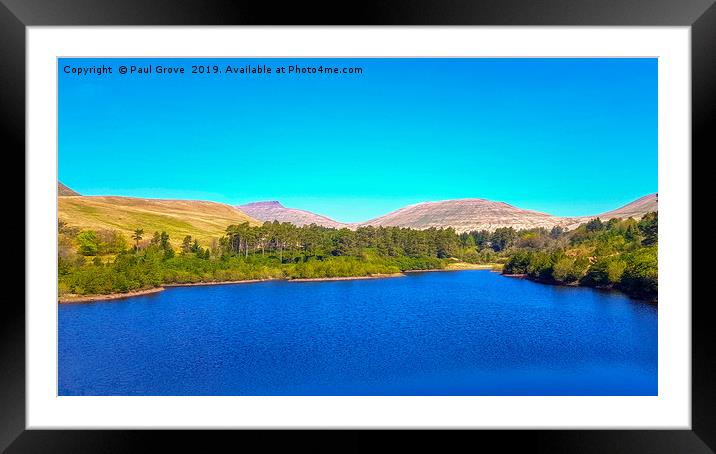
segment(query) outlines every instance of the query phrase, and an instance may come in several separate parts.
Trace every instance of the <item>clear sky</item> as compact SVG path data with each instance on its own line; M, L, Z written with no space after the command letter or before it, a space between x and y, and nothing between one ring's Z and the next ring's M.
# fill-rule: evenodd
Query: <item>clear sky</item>
M346 222L362 221L417 202L461 198L486 198L552 214L569 216L597 214L657 190L657 59L59 59L59 180L84 195L119 195L158 198L187 198L237 204L263 200L279 200L286 206L310 210ZM242 67L249 64L273 67L301 66L362 67L363 74L226 74L225 66ZM118 74L120 65L185 67L188 74ZM65 75L64 67L92 67L98 65L112 66L112 74ZM190 74L192 65L219 65L222 74Z

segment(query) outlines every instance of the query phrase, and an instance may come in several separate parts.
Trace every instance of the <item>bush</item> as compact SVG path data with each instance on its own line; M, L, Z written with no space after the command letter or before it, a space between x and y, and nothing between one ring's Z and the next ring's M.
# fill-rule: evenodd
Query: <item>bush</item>
M626 255L626 264L619 287L627 293L642 298L653 298L657 296L658 292L658 256L656 247L646 247Z
M555 281L563 283L569 283L577 281L581 277L581 272L577 266L575 266L575 259L567 256L562 256L553 266L552 276Z
M542 252L532 254L530 262L527 268L527 274L532 278L545 281L549 281L553 280L552 273L552 269L553 263L550 254Z
M582 280L583 285L599 287L609 287L620 283L626 266L625 260L618 256L606 257L598 258L594 264L590 268Z
M77 235L76 239L79 245L78 250L79 253L85 256L92 256L97 254L99 250L99 245L100 241L97 232L90 230L86 230L88 231L83 231Z
M519 251L511 255L509 259L505 264L503 268L503 274L527 274L531 259L532 253L525 251Z

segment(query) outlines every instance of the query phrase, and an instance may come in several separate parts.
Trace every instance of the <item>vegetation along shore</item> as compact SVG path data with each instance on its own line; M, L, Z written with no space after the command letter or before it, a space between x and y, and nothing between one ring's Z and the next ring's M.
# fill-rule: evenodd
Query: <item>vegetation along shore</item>
M94 295L90 294L85 295L69 294L61 295L58 299L58 303L83 303L114 300L152 294L160 292L164 290L164 287L154 287L149 289L130 291L123 293L99 294Z
M634 297L655 300L657 296L657 213L649 213L641 219L593 219L568 232L561 227L524 229L503 228L457 233L451 228L430 228L421 230L398 227L366 226L355 229L322 227L314 224L298 227L290 223L268 222L258 226L247 222L229 225L220 237L201 241L186 234L179 243L165 231L146 232L139 225L128 240L120 230L70 228L62 219L58 226L58 285L60 301L96 300L131 296L136 292L157 291L163 286L250 282L275 279L310 280L398 276L409 271L476 269L500 269L507 275L521 274L534 281L564 285L578 285L618 289Z
M279 279L254 279L222 281L214 281L187 283L180 283L164 284L160 287L155 287L142 290L129 291L125 293L95 294L80 295L74 294L64 294L58 298L58 303L86 303L121 299L158 293L170 287L209 286L240 284L248 284L280 280L285 280L289 282L312 282L335 281L377 279L399 277L404 277L405 273L394 273L390 274L376 274L365 276L358 276L336 277L313 278Z
M596 218L569 232L555 232L547 237L538 235L521 239L529 241L531 247L516 248L504 265L503 274L527 278L538 282L563 285L577 285L620 290L635 298L656 301L658 293L658 214L654 212L646 215L639 221L630 218L625 220L612 219L606 222Z

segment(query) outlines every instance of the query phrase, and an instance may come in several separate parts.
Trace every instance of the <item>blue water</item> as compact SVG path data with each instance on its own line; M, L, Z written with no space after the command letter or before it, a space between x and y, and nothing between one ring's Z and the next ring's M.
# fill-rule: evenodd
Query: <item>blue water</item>
M293 283L278 281L250 284L171 288L157 294L114 301L59 306L59 395L657 395L657 307L614 292L543 285L486 271L414 273L406 277L368 280Z

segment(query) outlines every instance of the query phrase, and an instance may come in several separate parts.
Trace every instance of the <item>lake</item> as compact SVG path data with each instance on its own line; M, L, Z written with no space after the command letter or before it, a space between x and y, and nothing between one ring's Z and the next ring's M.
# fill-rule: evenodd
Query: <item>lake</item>
M657 307L615 292L540 284L487 271L414 272L405 277L365 280L312 282L269 281L260 283L168 288L165 292L108 302L58 305L59 395L657 395Z

